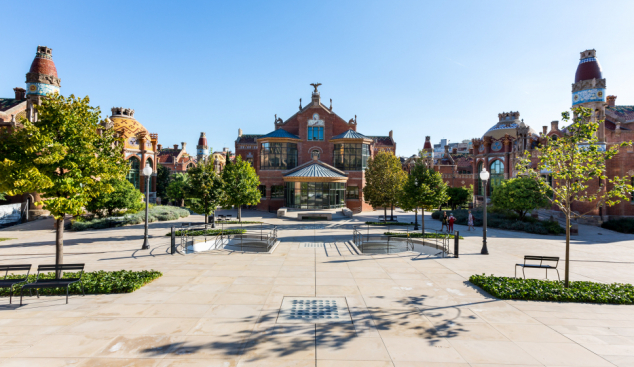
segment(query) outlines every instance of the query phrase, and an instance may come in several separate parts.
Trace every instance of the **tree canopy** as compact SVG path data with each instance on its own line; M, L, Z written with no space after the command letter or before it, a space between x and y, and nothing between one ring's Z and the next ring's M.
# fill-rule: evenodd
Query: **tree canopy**
M583 107L573 109L574 116L572 124L568 126L564 135L556 139L548 139L547 143L537 149L537 165L535 169L531 168L531 155L528 151L516 167L519 174L525 174L536 182L542 195L552 204L557 206L566 217L566 247L565 270L565 287L569 285L570 220L588 213L574 213L571 207L574 202L591 202L595 208L605 205L610 206L619 203L621 199L626 199L633 190L630 184L631 177L618 177L608 178L606 171L606 162L619 154L620 147L633 144L629 142L607 146L598 142L597 134L600 124L591 120L593 110ZM552 187L546 179L542 176L541 172L548 172L552 179ZM563 112L562 117L564 122L568 122L571 118L569 112Z
M183 202L186 197L186 188L188 184L189 178L186 173L176 173L171 176L171 180L166 188L166 196L171 200L177 202L179 206L183 206Z
M57 221L56 250L56 263L63 263L63 222L65 214L76 215L82 214L86 205L94 198L103 193L113 192L112 181L116 179L123 180L129 168L122 153L123 141L115 136L115 130L105 128L105 121L100 121L101 109L89 105L89 98L64 97L56 93L44 98L41 105L35 106L38 117L37 122L31 122L24 119L20 121L23 126L10 133L4 129L0 141L0 191L5 192L9 195L16 195L35 191L41 193L43 208L51 213Z
M124 210L137 211L144 208L143 196L140 191L136 189L132 183L125 179L117 179L119 178L109 180L109 184L113 187L113 191L109 193L101 193L90 201L86 206L86 209L100 217L111 216L118 210Z
M207 223L208 216L214 212L218 206L222 203L225 198L224 183L221 177L215 172L213 163L208 160L199 163L196 167L190 168L188 171L189 181L185 188L185 192L187 199L188 207L196 213L205 215L205 223Z
M170 182L170 172L168 168L160 164L157 164L157 175L156 177L157 181L156 185L157 189L157 196L164 200L167 199L167 187Z
M516 212L521 218L525 217L526 213L532 210L545 207L549 205L548 194L544 195L540 190L540 184L535 180L529 177L520 177L503 181L493 192L491 198L491 202L496 208L512 210Z
M259 203L261 198L260 191L257 189L260 184L259 178L254 169L248 162L242 160L241 156L237 155L235 161L228 160L222 172L222 177L225 184L226 197L224 202L229 206L236 206L238 210L238 219L241 220L241 206L246 205L255 205Z
M386 216L387 207L392 207L397 204L400 197L402 188L407 176L403 170L401 164L400 159L390 152L379 151L374 157L369 159L367 165L365 172L366 185L363 190L364 200L374 207L383 207Z
M456 209L456 206L461 206L466 204L470 198L470 193L468 189L460 187L451 187L446 191L449 197L448 202L452 209Z
M407 177L399 198L399 204L401 208L406 211L415 210L417 207L423 209L422 222L422 230L424 234L424 209L429 209L437 207L446 202L448 198L447 191L447 185L443 182L441 174L427 167L421 160L417 161Z

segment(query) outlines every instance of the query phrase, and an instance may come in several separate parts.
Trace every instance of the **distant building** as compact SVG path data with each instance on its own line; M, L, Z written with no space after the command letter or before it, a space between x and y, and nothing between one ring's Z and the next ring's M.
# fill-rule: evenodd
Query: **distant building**
M187 153L186 148L187 142L181 142L181 148L179 148L178 144L174 144L172 148L165 148L161 145L158 145L158 160L161 165L167 168L170 174L179 173L184 173L190 168L196 166L196 159Z

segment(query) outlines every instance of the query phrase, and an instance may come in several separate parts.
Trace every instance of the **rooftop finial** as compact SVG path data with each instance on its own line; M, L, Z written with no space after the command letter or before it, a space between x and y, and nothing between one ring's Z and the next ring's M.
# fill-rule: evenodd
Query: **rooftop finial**
M319 93L318 90L318 86L323 85L320 83L311 83L310 85L314 87L314 92L312 92L316 94Z

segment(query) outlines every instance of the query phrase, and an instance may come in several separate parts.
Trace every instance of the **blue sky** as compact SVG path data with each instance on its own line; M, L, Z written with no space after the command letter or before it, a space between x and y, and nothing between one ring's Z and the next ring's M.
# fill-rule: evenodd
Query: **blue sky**
M112 106L135 108L137 118L167 146L188 142L188 152L194 153L200 131L205 131L213 149L233 148L239 127L246 133L266 133L273 130L274 114L286 119L297 111L300 97L309 102L313 82L320 82L322 101L333 99L333 110L346 120L358 115L358 131L367 135L386 135L393 129L399 155L411 155L423 146L425 135L430 135L434 143L445 137L453 141L478 137L497 122L498 112L519 110L524 121L539 131L571 106L571 86L581 50L595 48L607 81L607 93L618 95L617 104L633 104L634 33L631 28L632 1L429 1L304 1L213 2L109 1L56 2L35 0L3 3L3 55L0 59L0 97L11 97L15 86L24 86L25 77L38 45L51 47L62 85L62 94L86 95L108 115Z

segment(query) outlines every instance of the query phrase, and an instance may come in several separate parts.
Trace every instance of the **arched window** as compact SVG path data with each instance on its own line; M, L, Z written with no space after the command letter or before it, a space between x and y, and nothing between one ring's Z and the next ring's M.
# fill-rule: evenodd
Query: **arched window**
M492 163L491 168L490 176L491 184L491 191L493 191L496 187L500 185L504 179L504 164L501 160L496 160L496 161Z
M134 157L133 157L129 159L130 163L130 169L128 173L126 178L133 184L136 189L140 189L140 162L138 158Z
M481 172L483 167L483 163L481 162L479 163L478 163L476 175L477 175L478 185L478 195L484 195L485 190L484 192L483 182L480 177L480 172Z

